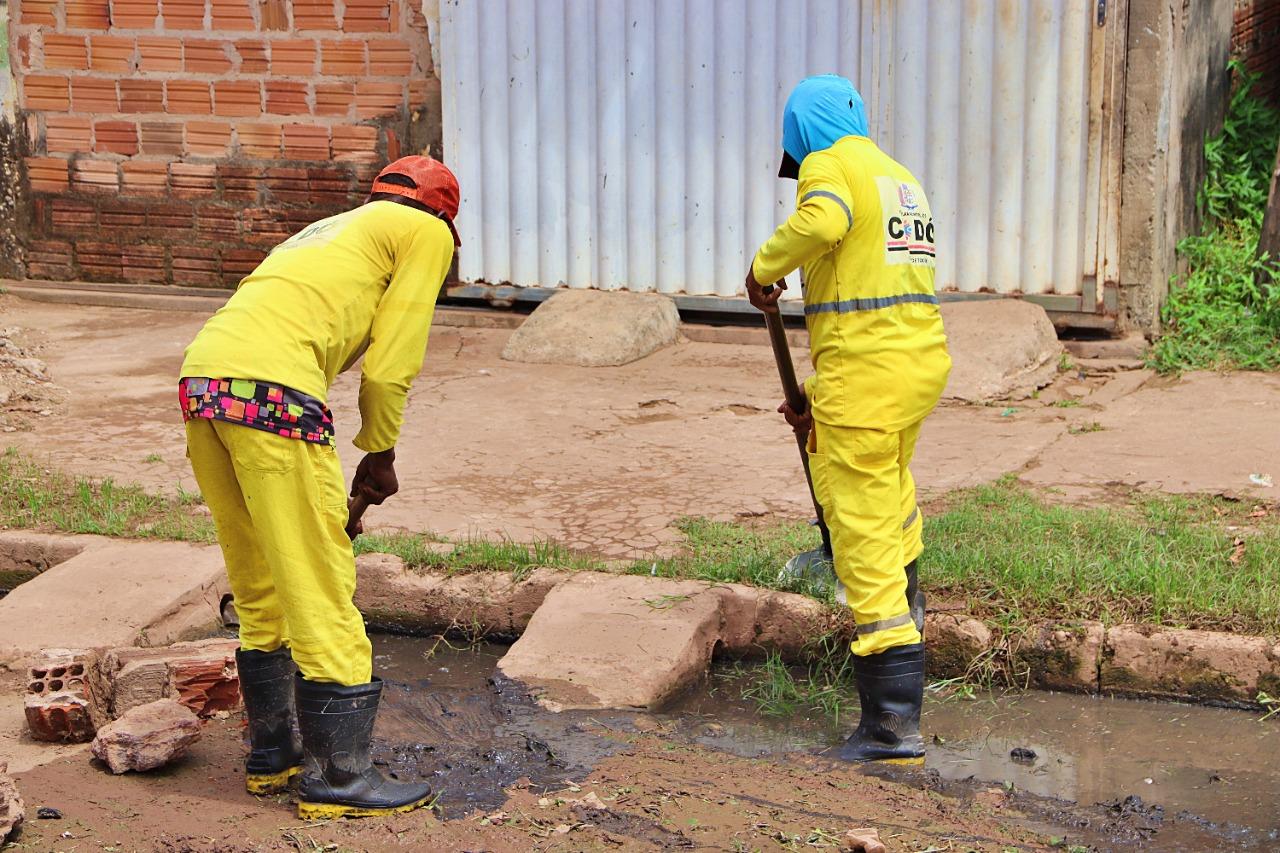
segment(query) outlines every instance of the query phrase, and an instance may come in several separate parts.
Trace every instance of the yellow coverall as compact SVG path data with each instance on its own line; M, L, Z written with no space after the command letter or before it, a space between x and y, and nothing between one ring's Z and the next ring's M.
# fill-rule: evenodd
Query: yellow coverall
M359 396L361 428L353 444L366 452L385 451L397 444L408 388L421 369L437 295L452 261L455 243L447 224L429 214L390 201L377 201L313 224L280 245L241 284L228 303L210 319L187 349L180 376L252 380L283 385L324 402L333 379L364 355ZM368 683L371 677L371 648L353 598L356 577L352 546L344 530L347 519L346 488L335 448L220 420L194 419L187 423L188 452L199 487L213 515L239 617L242 649L269 652L287 644L305 679L349 685Z
M846 136L827 149L808 154L800 164L796 211L759 250L753 262L754 277L762 284L775 282L800 267L814 374L805 384L815 423L808 442L815 490L831 533L836 570L844 602L852 609L858 628L852 651L860 656L922 641L909 613L903 567L922 552L921 519L909 466L922 422L939 401L951 367L934 287L935 244L932 218L926 196L914 176L864 136Z

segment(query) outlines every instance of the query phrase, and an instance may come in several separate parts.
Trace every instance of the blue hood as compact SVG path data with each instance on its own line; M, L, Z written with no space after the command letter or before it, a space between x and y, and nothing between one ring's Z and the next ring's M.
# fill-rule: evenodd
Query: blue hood
M798 84L789 96L784 109L782 143L783 150L799 165L808 154L826 149L840 139L850 135L868 136L868 129L863 100L850 80L836 75L820 75L807 78Z

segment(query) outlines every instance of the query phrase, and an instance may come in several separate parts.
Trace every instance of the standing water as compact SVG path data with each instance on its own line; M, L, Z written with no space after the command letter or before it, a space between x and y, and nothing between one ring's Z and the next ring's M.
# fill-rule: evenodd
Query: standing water
M1034 692L939 700L928 696L922 726L928 746L926 765L948 781L973 779L1086 806L1109 804L1117 811L1135 808L1154 821L1180 814L1193 822L1215 825L1220 833L1254 847L1280 846L1280 727L1275 720L1259 722L1257 713L1194 706ZM625 712L551 714L500 692L488 681L506 647L488 644L462 650L421 638L376 636L374 671L388 681L378 727L378 759L401 777L431 779L442 792L445 815L456 816L476 807L493 808L504 802L503 789L522 777L551 788L582 777L597 761L621 748L618 742L591 733L601 725L628 730L638 715ZM672 725L671 736L751 757L798 751L816 751L838 743L856 724L856 702L842 721L803 712L784 717L765 717L741 694L754 681L752 668L718 667L710 680L681 699L661 717Z

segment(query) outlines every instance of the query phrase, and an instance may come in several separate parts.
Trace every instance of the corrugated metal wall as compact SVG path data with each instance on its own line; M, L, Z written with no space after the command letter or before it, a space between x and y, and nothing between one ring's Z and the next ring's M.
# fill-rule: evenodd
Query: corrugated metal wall
M1077 295L1096 244L1097 168L1088 162L1090 46L1096 4L1087 0L951 0L933 3L877 0L447 0L440 5L445 154L462 185L460 276L463 281L736 295L754 250L793 208L795 183L776 179L782 107L792 86L806 75L834 71L850 77L864 94L874 138L921 179L932 202L939 242L939 289Z

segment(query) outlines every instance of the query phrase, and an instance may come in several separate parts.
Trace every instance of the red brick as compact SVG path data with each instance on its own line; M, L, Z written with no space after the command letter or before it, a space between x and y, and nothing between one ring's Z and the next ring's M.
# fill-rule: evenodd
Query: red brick
M118 244L95 242L77 242L75 248L76 259L87 280L118 281L122 275L122 249Z
M264 0L260 7L260 28L264 31L287 31L289 27L287 4L288 0Z
M183 126L180 122L164 121L142 121L141 126L140 140L142 153L150 155L181 155L183 147Z
M233 656L226 656L220 661L215 657L204 659L176 660L170 664L169 673L171 685L178 701L201 717L209 717L219 712L232 712L240 709L240 686Z
M121 164L122 174L122 193L126 195L148 195L163 194L167 191L168 177L168 162L142 161L132 160Z
M24 702L25 715L35 740L62 742L85 742L92 739L98 727L108 721L99 669L99 657L96 652L87 650L56 650L43 652L40 659L28 669L28 686Z
M164 113L164 98L163 83L158 80L132 78L134 79L121 79L119 85L120 89L121 111L125 113Z
M335 161L370 162L377 159L378 128L369 126L335 126L332 130L332 152Z
M153 282L159 284L164 283L166 276L166 251L163 245L135 244L124 245L122 252L122 269L124 281L133 282Z
M410 43L400 39L377 39L368 41L368 52L371 71L379 76L396 77L407 77L413 73L413 53Z
M72 35L64 35L49 33L44 36L44 69L87 70L89 61L87 42L84 36Z
M165 83L168 110L169 114L208 115L212 113L212 104L210 84L202 81L180 80L170 80Z
M33 278L66 279L75 277L72 267L72 248L70 242L41 240L43 241L34 241L28 246L27 257L27 274Z
M387 32L391 30L391 14L393 4L388 0L346 0L343 21L343 31L350 33Z
M311 200L306 169L300 168L282 167L268 170L266 185L272 199L282 203L310 204Z
M112 28L151 30L155 28L160 6L156 0L112 0L111 20Z
M329 129L321 125L291 124L284 127L283 134L284 158L292 160L308 160L323 161L328 160L330 155L329 142Z
M183 66L183 57L182 40L176 38L157 36L140 36L137 40L140 70L147 72L170 71L181 71Z
M193 120L186 123L186 152L193 156L221 158L227 156L231 143L231 126L228 122L210 121L197 121Z
M399 138L394 129L390 127L385 127L384 132L386 140L386 159L390 162L400 159L401 155L401 148Z
M179 30L200 30L204 29L205 7L205 0L163 0L163 9L164 29L168 31Z
M334 11L336 6L331 0L293 0L293 14L295 30L310 30L315 29L331 31L336 31L338 26Z
M114 113L120 111L115 79L103 79L83 77L71 79L71 103L75 111L93 114Z
M342 117L351 117L355 100L353 83L316 83L315 88L315 114L319 116Z
M235 49L240 58L239 73L254 74L264 74L268 72L269 65L266 42L254 40L240 40L235 43Z
M220 116L243 117L255 117L261 115L262 110L261 95L261 84L256 81L239 81L223 80L214 82L214 114Z
M145 207L127 206L116 202L102 210L99 217L103 229L119 236L118 231L131 229L136 232L140 232L144 227L146 219Z
M409 101L410 108L426 106L433 104L437 105L437 110L440 100L439 80L435 78L423 79L414 76L408 81Z
M237 125L237 134L241 153L251 157L266 159L274 159L279 158L282 144L282 130L280 125L272 124L242 123Z
M147 210L147 227L154 229L159 229L168 232L188 230L194 228L194 209L189 203L169 203L167 204L153 204Z
M428 23L420 8L420 4L411 3L407 5L408 19L408 28L424 35L428 34Z
M219 284L217 251L213 249L186 245L172 245L170 249L171 255L172 277L176 284Z
M216 193L216 167L211 164L171 163L170 168L170 184L173 194L178 197L194 197L211 196Z
M232 67L232 61L228 54L230 43L223 41L196 39L184 39L184 70L189 73L219 75L229 72Z
M65 191L68 187L68 162L63 158L40 157L27 157L26 164L28 182L32 190L38 192L51 192L56 193Z
M50 115L45 118L45 149L50 153L68 153L87 152L92 150L91 131L91 122L89 118Z
M259 249L244 249L224 248L221 253L222 257L222 276L224 283L235 284L251 272L265 259L267 252Z
M321 69L323 74L334 76L364 76L367 72L365 41L359 40L321 41Z
M276 76L309 76L314 74L316 70L317 47L315 41L300 39L281 39L270 42L271 60L271 75Z
M256 201L259 197L259 180L265 175L261 166L246 166L226 164L219 164L217 170L218 179L222 187L222 197L227 200L244 201Z
M108 0L65 0L65 22L68 29L106 30L110 23L109 5Z
M118 166L116 162L107 160L94 160L82 159L74 162L72 168L72 189L87 192L103 192L116 193L119 188Z
M238 209L219 206L207 205L197 208L195 217L197 232L206 238L226 240L237 237L240 229Z
M252 31L257 28L247 0L211 0L211 17L212 29L216 31Z
M13 4L10 11L18 11L20 16L19 23L26 25L44 25L52 27L57 25L55 10L58 4L56 0L21 0L20 4Z
M267 80L264 85L266 97L266 112L270 114L283 115L306 115L310 113L310 108L308 104L308 84L301 82Z
M133 70L135 63L135 39L128 37L93 35L90 39L91 60L89 65L94 71L125 72Z
M43 75L28 75L23 80L23 102L25 107L32 110L47 111L67 111L70 107L69 87L67 78Z
M19 33L16 38L15 43L17 63L15 67L20 71L24 72L32 70L31 49L31 35L24 33Z
M94 123L95 151L131 156L137 154L139 149L138 130L136 124L130 121L103 121Z
M355 86L355 101L357 118L366 119L396 114L403 108L405 89L403 84L382 82L358 82Z
M75 236L93 232L98 223L96 208L90 203L72 198L54 198L50 207L50 220L54 232Z
M93 740L96 730L92 720L87 701L83 698L64 692L53 695L40 697L26 696L24 711L29 731L33 740L49 742L82 743Z

